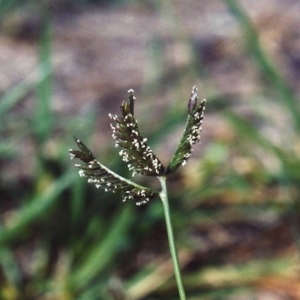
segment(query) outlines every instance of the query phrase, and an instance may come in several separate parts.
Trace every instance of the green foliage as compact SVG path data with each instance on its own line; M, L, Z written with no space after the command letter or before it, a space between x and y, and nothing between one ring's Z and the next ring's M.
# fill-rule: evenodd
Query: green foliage
M299 222L300 169L299 148L299 107L297 97L271 59L262 49L256 31L238 1L225 1L241 28L246 50L245 60L249 60L256 66L257 76L266 80L263 91L246 96L221 95L210 76L209 67L201 62L192 41L184 40L194 52L192 63L184 68L164 73L167 68L163 59L154 55L150 63L154 70L153 76L145 84L141 92L143 99L153 99L173 89L172 99L162 117L155 119L154 125L146 128L149 143L155 151L157 146L169 143L168 137L184 127L186 108L185 94L192 80L199 77L204 87L199 89L209 100L206 129L199 156L195 155L187 165L170 176L170 199L175 230L177 237L188 299L232 299L240 297L255 298L263 287L282 288L286 285L289 294L299 281L296 245L300 245ZM1 208L0 253L1 283L0 298L5 300L24 299L122 299L129 294L132 299L178 299L173 273L166 249L165 230L159 201L152 201L151 205L136 207L130 203L120 204L121 195L105 192L86 184L74 171L66 154L73 142L68 135L93 136L98 113L94 108L68 118L58 115L52 111L52 93L55 88L53 77L52 22L46 22L39 40L39 67L16 85L0 95L0 180ZM100 155L121 178L128 178L127 166L116 156L112 147L108 150L98 147ZM264 114L266 106L276 106L289 123L283 129L276 116L270 117ZM172 4L157 2L156 7L165 6L161 12L169 21L181 26L172 11ZM166 46L160 37L153 37L157 47L153 52L162 54L166 53ZM35 110L29 115L22 113L22 102L29 98ZM279 134L280 140L274 141L264 128L271 128ZM213 118L222 120L223 134L214 134L220 123L211 124ZM242 102L247 104L248 114L244 115L236 106ZM135 117L132 104L124 105L124 112ZM174 39L182 40L182 31L174 30ZM138 177L139 186L147 186L151 182ZM177 161L171 159L172 170L182 162L182 157ZM145 113L144 118L153 116L146 108L141 108ZM9 1L0 2L8 6L0 13L7 14ZM173 140L167 148L172 153ZM141 118L140 128L147 126ZM193 99L188 110L193 112ZM178 148L174 153L184 153ZM292 293L285 297L293 299ZM99 163L99 170L105 168ZM22 3L16 0L9 3ZM151 185L151 191L157 189Z

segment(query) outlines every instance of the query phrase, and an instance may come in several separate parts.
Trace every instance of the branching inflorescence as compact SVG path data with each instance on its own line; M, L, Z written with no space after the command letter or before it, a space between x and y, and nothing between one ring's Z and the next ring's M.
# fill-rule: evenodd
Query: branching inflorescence
M185 165L187 160L193 151L192 147L200 138L201 127L204 117L205 99L197 106L198 95L197 94L197 88L193 87L192 93L188 103L188 117L185 130L180 142L170 162L166 168L161 163L147 143L147 139L142 137L139 130L137 121L134 116L134 106L135 98L133 94L133 90L129 90L129 102L123 102L120 108L121 116L108 114L112 121L111 127L113 132L112 136L115 141L115 146L122 148L119 152L123 160L127 163L128 167L133 173L132 175L139 174L147 176L165 177L176 170L181 165ZM106 191L114 192L118 191L122 193L123 201L132 200L138 205L147 203L150 200L159 195L159 192L139 185L130 180L118 175L98 162L92 153L79 139L74 138L80 150L69 150L71 158L79 158L84 164L74 165L80 169L79 176L87 178L89 183L93 183L97 188L102 187Z

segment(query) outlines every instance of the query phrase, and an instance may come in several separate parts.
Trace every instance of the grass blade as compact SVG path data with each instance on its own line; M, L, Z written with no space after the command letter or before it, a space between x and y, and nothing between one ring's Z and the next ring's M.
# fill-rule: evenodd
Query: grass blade
M14 224L6 228L0 229L0 245L4 245L10 241L21 235L29 227L32 222L37 220L42 217L45 212L46 214L49 208L59 197L64 190L71 185L76 175L71 172L66 173L55 181L53 183L44 193L36 197L22 209L19 210L14 217L14 219L9 223Z
M300 112L299 103L297 99L292 90L263 50L260 44L259 40L258 35L252 24L250 19L240 5L238 1L234 0L224 0L230 10L236 18L241 26L246 42L247 49L254 59L261 71L269 81L272 86L272 89L277 90L279 96L278 100L282 102L288 109L293 119L296 129L300 130L300 120L299 116Z

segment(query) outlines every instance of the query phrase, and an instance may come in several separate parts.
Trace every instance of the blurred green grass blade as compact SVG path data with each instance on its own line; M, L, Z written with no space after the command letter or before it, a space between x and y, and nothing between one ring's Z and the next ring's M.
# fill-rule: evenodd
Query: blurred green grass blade
M254 282L258 282L263 278L269 275L276 276L288 276L297 274L297 270L298 264L296 263L296 259L289 256L284 257L277 257L269 259L254 259L242 264L234 264L211 266L202 269L192 274L186 275L184 279L187 290L196 290L202 288L222 288L235 286L240 287L247 287L252 286ZM175 281L168 281L165 285L161 287L162 291L174 289Z
M226 118L232 125L236 133L240 136L241 140L252 143L254 143L264 148L269 149L273 149L273 145L268 139L264 137L254 125L243 117L229 110L224 112L224 115Z
M297 206L295 201L291 195L291 189L295 183L295 182L299 182L300 176L300 160L296 154L289 152L289 149L280 148L274 145L265 137L260 133L258 129L248 121L239 116L238 116L231 112L226 112L225 114L233 125L235 129L239 134L243 140L249 141L263 147L269 151L277 157L281 163L281 171L276 176L279 181L281 188L285 190L286 199L287 201L286 203L290 206L288 212L290 219L293 233L295 238L295 242L299 252L300 246L300 234L298 226L297 215Z
M35 70L31 73L20 83L14 87L12 88L7 92L0 98L0 116L4 115L6 113L12 108L20 101L21 101L23 97L25 97L28 92L47 77L48 77L50 72L49 68L44 68L42 65L41 67L43 70L38 78L35 78L36 76L37 71Z
M43 117L47 116L46 114L49 109L49 101L51 94L51 84L52 86L51 78L52 66L50 60L50 26L46 26L40 42L41 46L40 53L40 64L39 68L40 72L38 78L36 75L37 71L35 70L30 74L20 83L16 86L12 88L0 98L0 116L6 113L10 109L14 107L32 88L37 85L38 96L41 101L37 101L37 113L43 113Z
M300 167L300 160L296 153L291 153L280 148L274 146L274 151L277 156L281 161L283 166L284 166L283 174L284 182L283 186L287 186L287 184L285 184L291 180L294 180L299 181L300 179L300 171L299 173Z
M12 88L5 94L0 98L0 116L4 114L21 100L28 92L32 87L32 84L28 83L26 79L22 82L13 88Z
M37 220L43 216L54 203L59 197L66 188L70 186L73 181L76 175L73 171L66 173L59 178L55 181L45 190L43 194L37 196L28 203L25 207L21 209L14 215L13 220L10 220L10 225L0 230L0 245L4 245L9 242L19 237L27 230L31 223Z
M210 299L208 300L233 299L255 299L255 297L253 297L255 289L254 287L228 287L224 288L218 289L214 288L210 289L212 290L208 290L197 292L192 292L194 293L190 296L189 300L205 300ZM174 299L173 298L169 300L176 300Z
M26 0L0 0L0 17L1 17L9 11L13 10L14 9L27 2Z
M164 68L163 61L162 59L164 50L164 45L161 39L160 38L155 36L152 40L148 49L149 53L148 54L150 58L149 63L145 66L144 70L144 74L145 80L148 84L144 86L144 91L146 95L150 95L153 97L157 96L154 94L157 89L157 88L162 80Z
M224 115L227 119L233 126L234 130L239 134L241 140L255 144L260 147L262 147L276 155L281 162L284 167L286 175L285 177L299 179L300 173L299 174L300 160L296 156L289 152L289 149L285 150L276 146L263 135L261 133L253 124L241 116L229 111L225 111Z
M109 280L104 280L102 281L97 283L85 289L78 295L76 295L76 300L93 300L98 299L113 300L120 299L125 300L125 298L119 297L111 297L108 292L109 286Z
M173 273L169 270L169 266L173 263L169 260L158 264L150 263L144 266L144 268L139 271L134 277L127 281L126 286L127 284L126 293L129 299L134 300L143 299L154 291L158 289L171 278L173 278Z
M18 265L12 253L9 249L4 247L0 247L0 264L2 268L2 272L4 273L5 278L9 284L13 285L14 286L18 286L21 282L21 273Z
M71 222L75 225L76 225L84 208L85 197L86 187L86 182L82 180L79 176L77 176L72 187L72 195L71 212L70 211L71 218Z
M18 150L14 149L15 145L9 141L2 141L4 142L0 142L0 158L3 159L10 159L14 157L17 153L17 151Z
M300 120L299 116L300 112L299 102L289 86L285 80L280 74L274 65L263 50L260 44L259 40L258 35L252 24L250 19L240 5L239 1L235 0L224 0L228 7L232 13L236 18L240 24L243 31L246 42L247 48L251 55L252 55L261 71L268 79L271 84L273 89L279 93L279 96L278 100L289 109L289 111L293 119L295 127L300 131Z
M39 141L44 142L48 138L52 128L52 118L51 107L52 85L52 69L51 54L52 32L52 28L49 17L45 15L43 27L41 34L39 46L40 75L43 79L38 83L36 90L37 97L36 102L34 120L34 129L37 137Z
M118 251L120 242L122 240L126 230L129 228L128 224L131 219L133 214L133 209L128 202L127 205L120 210L117 214L114 219L108 227L107 233L102 242L94 247L87 258L73 273L70 279L70 283L73 288L78 289L82 288L88 284L103 268L110 264L115 255Z

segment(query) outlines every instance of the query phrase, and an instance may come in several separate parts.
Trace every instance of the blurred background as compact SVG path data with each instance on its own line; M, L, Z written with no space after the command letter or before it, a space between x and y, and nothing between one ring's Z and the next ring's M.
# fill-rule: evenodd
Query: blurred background
M127 89L134 88L136 97L136 114L141 131L162 162L167 165L181 137L187 117L187 104L193 85L197 85L200 97L208 100L201 139L188 163L169 177L170 204L188 300L220 299L243 300L285 300L300 299L299 251L300 247L300 104L300 2L296 0L220 0L156 1L116 0L112 1L90 0L5 0L0 2L0 239L0 299L79 300L171 300L179 299L169 252L162 207L159 198L145 206L137 207L131 202L123 203L120 195L106 193L89 185L80 176L68 154L68 148L76 148L72 136L79 137L93 152L99 161L121 175L129 178L129 173L112 141L108 113L119 113L119 106L128 96ZM135 178L146 186L158 188L157 178Z

